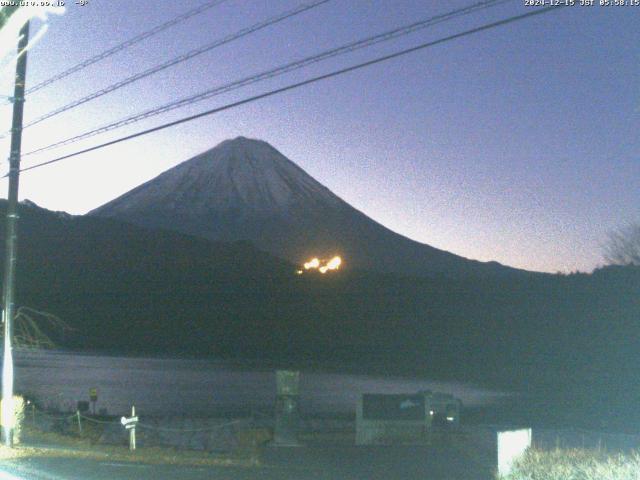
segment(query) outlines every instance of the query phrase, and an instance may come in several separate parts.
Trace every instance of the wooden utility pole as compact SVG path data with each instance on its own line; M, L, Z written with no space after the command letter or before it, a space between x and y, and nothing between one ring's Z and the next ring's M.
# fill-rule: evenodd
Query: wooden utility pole
M25 86L27 61L27 53L26 49L29 39L29 21L20 29L20 37L18 43L18 55L13 102L13 115L11 136L9 182L5 235L6 247L3 288L3 305L2 320L4 324L4 345L2 375L2 406L1 411L2 431L5 445L9 447L13 446L13 431L15 419L13 392L14 374L12 348L13 324L15 313L15 273L17 254L18 187L19 179Z

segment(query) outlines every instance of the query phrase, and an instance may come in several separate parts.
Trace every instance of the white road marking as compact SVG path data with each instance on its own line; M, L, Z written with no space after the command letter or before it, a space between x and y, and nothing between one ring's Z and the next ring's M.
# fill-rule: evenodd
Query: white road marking
M149 468L149 465L139 464L128 463L106 462L101 462L98 464L105 466L122 467Z
M18 477L15 476L3 471L0 471L0 480L23 480L22 478Z
M44 472L36 469L14 464L12 461L11 465L11 469L17 472L21 476L16 476L4 471L0 471L0 480L66 480L61 477Z

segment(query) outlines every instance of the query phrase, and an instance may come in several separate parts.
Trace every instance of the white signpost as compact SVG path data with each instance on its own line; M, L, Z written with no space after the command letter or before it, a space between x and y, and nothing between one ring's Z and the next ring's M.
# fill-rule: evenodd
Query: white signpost
M136 449L136 426L139 420L135 413L135 406L132 406L131 417L127 418L126 416L121 417L121 422L125 429L129 430L129 447L132 452Z

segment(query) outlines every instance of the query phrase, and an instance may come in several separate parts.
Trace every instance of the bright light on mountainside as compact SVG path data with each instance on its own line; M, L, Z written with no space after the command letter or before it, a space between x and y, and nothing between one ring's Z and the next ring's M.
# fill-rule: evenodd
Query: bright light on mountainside
M304 264L304 269L306 270L319 268L320 264L320 262L318 258L314 258L309 261L305 263Z
M335 256L329 260L320 260L319 258L315 257L308 261L303 264L304 270L309 271L313 270L317 270L321 273L324 274L329 271L338 270L342 264L342 260L340 256ZM303 269L296 272L300 274L304 273Z

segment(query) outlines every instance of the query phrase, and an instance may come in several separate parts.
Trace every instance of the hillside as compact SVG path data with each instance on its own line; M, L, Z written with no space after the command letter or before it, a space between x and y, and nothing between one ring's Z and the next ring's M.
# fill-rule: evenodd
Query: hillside
M67 348L108 352L246 359L290 365L330 365L370 372L407 373L433 378L470 381L533 394L539 415L563 419L569 406L587 416L595 409L623 424L638 415L632 401L640 390L634 381L640 342L640 269L611 267L589 274L511 278L501 276L460 279L387 275L357 270L332 272L328 275L295 275L295 267L243 243L221 244L170 232L154 231L102 218L73 217L21 204L17 303L57 314L75 328L58 341ZM0 215L4 215L5 202L0 203Z

